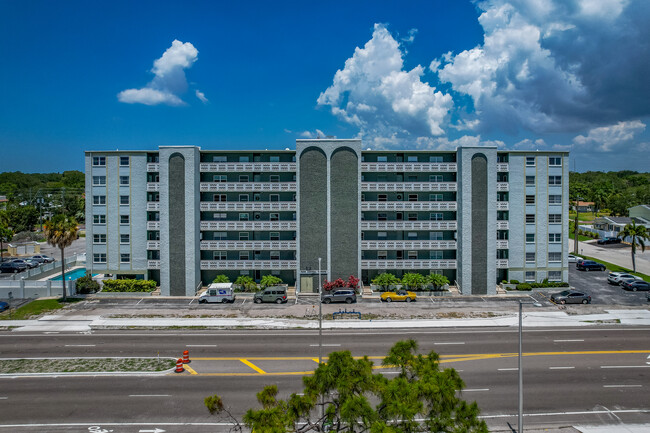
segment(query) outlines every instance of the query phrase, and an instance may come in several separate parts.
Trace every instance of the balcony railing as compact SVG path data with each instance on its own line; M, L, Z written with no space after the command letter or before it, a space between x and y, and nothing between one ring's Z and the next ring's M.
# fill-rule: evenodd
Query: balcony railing
M275 202L200 202L200 211L278 211L295 211L297 208L296 202L280 201Z
M147 263L147 268L150 269L160 269L161 265L160 260L148 260Z
M297 245L297 241L238 241L216 240L210 241L201 241L200 246L200 250L296 250Z
M497 191L504 192L509 191L509 186L508 182L497 182Z
M152 192L159 191L160 189L160 183L158 182L148 182L146 185L146 189L148 192Z
M293 221L250 221L246 222L238 221L201 221L200 226L200 230L207 231L256 231L261 230L265 231L272 230L297 230L297 223Z
M376 241L362 241L361 246L362 250L453 250L457 248L456 241L448 240L421 240L413 241L405 240L393 241L380 240Z
M508 172L509 170L509 164L507 163L497 163L497 171L500 172Z
M447 221L361 221L361 230L456 230L458 222L449 220Z
M147 163L146 170L148 172L159 172L160 166L160 164L158 163Z
M454 182L362 182L361 186L361 190L365 192L370 191L377 191L381 192L388 191L403 191L407 192L428 191L457 191L457 184Z
M385 210L406 211L410 210L419 211L445 210L452 211L457 211L457 202L433 201L420 201L416 202L402 201L387 201L383 202L375 201L365 201L361 203L361 209L364 211L380 211Z
M508 240L496 240L496 248L499 249L508 249Z
M418 259L416 260L362 260L362 269L376 269L380 270L399 269L456 269L456 260L422 260Z
M496 262L496 267L500 269L504 269L509 267L508 263L508 259L497 259Z
M497 228L497 230L508 230L509 228L509 221L498 221L496 222Z
M160 241L154 240L150 240L148 241L147 242L147 250L159 250L160 248Z
M200 264L201 270L256 270L260 269L265 270L295 270L297 266L297 260L201 260Z
M360 164L362 172L457 172L457 163L448 162L450 163L403 163L372 163L364 162Z
M509 210L509 202L507 201L497 201L496 204L496 209L499 210Z
M296 182L200 182L200 192L236 192L240 191L245 192L291 192L296 191Z
M147 211L159 211L160 209L160 202L147 202L147 206L146 207Z
M296 163L200 163L200 172L284 172L296 172Z
M147 221L147 230L160 230L160 222L158 221Z

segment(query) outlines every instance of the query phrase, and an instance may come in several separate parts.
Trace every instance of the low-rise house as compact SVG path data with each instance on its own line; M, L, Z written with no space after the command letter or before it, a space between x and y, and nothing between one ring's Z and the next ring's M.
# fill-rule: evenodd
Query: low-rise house
M577 207L579 212L593 212L595 208L595 206L594 202L588 202L578 201L577 203ZM573 202L571 207L574 211L576 210L576 206L575 202Z

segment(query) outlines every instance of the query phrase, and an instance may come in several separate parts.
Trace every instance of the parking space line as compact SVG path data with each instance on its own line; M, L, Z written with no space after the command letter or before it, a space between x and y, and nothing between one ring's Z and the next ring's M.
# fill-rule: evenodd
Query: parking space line
M246 359L244 359L240 358L239 360L243 363L259 373L260 374L266 374L266 372L250 362Z
M144 299L145 298L141 298L135 305L139 305Z

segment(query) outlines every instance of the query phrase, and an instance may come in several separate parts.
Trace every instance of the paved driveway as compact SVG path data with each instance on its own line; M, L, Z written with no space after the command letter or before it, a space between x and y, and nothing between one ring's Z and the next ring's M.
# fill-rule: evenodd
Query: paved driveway
M598 245L596 240L585 242L579 242L579 249L578 253L631 269L632 269L631 250L631 246L626 244ZM648 245L644 253L638 246L635 258L637 271L650 276L650 245ZM569 250L572 254L574 250L573 240L569 238Z

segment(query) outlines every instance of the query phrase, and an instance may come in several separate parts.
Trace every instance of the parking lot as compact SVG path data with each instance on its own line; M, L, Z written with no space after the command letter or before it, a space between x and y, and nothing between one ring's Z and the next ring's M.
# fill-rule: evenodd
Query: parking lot
M622 305L627 306L642 305L647 303L647 292L635 292L627 291L617 285L610 285L607 281L607 277L610 271L579 271L575 268L575 264L569 264L569 282L576 290L583 291L591 295L593 304L608 305Z

